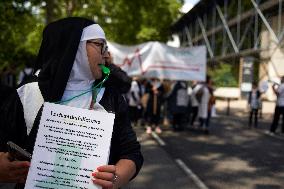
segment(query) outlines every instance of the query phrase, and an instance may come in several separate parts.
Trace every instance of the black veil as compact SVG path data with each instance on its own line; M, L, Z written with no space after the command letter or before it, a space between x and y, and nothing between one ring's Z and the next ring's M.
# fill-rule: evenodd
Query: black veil
M69 17L53 22L46 26L43 32L42 42L40 48L34 68L34 73L41 68L38 78L39 87L43 96L44 100L48 102L53 102L60 101L63 94L74 62L81 37L84 28L90 25L95 24L95 22L84 18L73 17Z

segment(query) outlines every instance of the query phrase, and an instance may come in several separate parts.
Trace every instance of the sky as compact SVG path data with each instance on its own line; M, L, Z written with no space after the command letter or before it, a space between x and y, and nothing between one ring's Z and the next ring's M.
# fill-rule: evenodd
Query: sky
M201 0L185 0L185 2L182 8L181 7L181 12L186 13L197 3Z

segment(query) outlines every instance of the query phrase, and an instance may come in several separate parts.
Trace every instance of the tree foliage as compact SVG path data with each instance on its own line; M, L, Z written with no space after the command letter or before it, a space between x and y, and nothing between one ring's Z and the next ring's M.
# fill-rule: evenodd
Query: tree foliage
M23 62L33 55L25 50L25 46L26 40L26 36L28 36L32 29L35 21L35 19L32 15L30 10L24 6L25 2L23 1L4 1L0 3L0 29L1 33L0 38L0 46L1 44L0 53L0 69L7 66L7 65L15 67L19 62Z
M212 68L208 70L210 77L211 75L215 86L218 87L238 87L238 79L237 81L238 75L238 64L220 64L216 67Z
M120 0L113 1L105 0L100 0L99 3L92 3L90 2L87 4L88 8L83 8L83 11L75 11L74 15L82 16L86 17L93 18L103 27L106 32L108 39L115 42L122 44L129 44L127 45L135 44L147 41L159 41L166 42L169 36L169 26L176 20L179 15L178 11L181 6L181 2L176 0L142 0L138 1Z
M0 43L1 47L0 52L0 70L7 65L15 64L18 68L36 56L40 43L42 30L46 24L60 18L71 16L80 16L93 19L103 27L106 33L108 40L122 44L126 44L130 45L155 40L165 42L169 37L169 31L168 27L180 16L179 10L184 0L141 0L137 1L121 0L69 0L2 0L0 4L0 30L1 28Z

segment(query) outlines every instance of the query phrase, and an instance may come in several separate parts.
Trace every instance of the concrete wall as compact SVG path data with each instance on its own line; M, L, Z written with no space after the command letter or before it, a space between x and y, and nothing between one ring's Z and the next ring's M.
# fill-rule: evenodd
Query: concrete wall
M284 42L282 41L279 46L275 40L274 40L273 36L267 29L263 23L261 34L261 48L264 49L269 49L269 50L261 52L260 56L261 60L261 63L259 71L259 75L260 81L264 81L271 80L279 82L280 81L280 77L284 75ZM277 36L278 32L278 16L276 16L268 19L268 21L270 25L274 31ZM276 97L272 90L272 84L270 81L269 85L269 89L264 96L266 98L271 101L276 99ZM284 21L282 24L282 29L284 25ZM282 16L282 20L284 20L284 16Z

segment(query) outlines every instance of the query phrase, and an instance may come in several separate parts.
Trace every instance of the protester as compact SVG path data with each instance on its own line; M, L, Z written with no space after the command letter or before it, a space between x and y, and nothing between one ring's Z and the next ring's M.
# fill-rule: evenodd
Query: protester
M173 115L173 122L172 120L173 126L173 130L176 131L180 131L184 130L184 126L186 121L186 117L187 109L189 98L187 91L187 83L183 81L177 81L175 84L173 89L171 93L168 98L168 101L171 102L171 112Z
M93 167L93 182L105 188L118 188L126 184L131 179L135 177L139 171L143 162L143 158L140 151L140 147L135 134L131 127L128 115L127 104L117 88L111 80L105 83L99 91L94 93L96 98L93 99L93 92L85 93L96 84L102 82L105 78L99 65L105 64L105 60L108 56L105 35L101 27L93 21L87 19L71 17L59 20L50 24L44 29L42 42L37 59L34 72L41 69L35 82L28 83L17 89L17 93L14 93L5 104L5 111L1 112L0 127L1 138L0 139L0 154L1 170L0 177L1 182L9 182L24 183L27 174L29 163L17 161L9 162L8 158L6 145L7 141L12 141L24 148L32 154L33 150L42 109L42 102L60 102L70 99L64 105L80 108L91 109L97 106L102 108L109 112L115 113L115 117L111 142L109 161L109 165L103 165L99 167ZM25 185L18 185L17 188L23 188ZM4 176L3 172L8 173ZM83 93L84 95L78 96Z
M209 91L210 97L209 96L208 109L208 115L206 120L206 124L207 128L208 129L210 125L210 121L213 116L217 116L216 115L216 113L217 112L212 112L216 110L213 110L213 106L215 109L215 105L216 99L214 95L214 90L215 90L213 85L213 81L208 75L207 80L207 87ZM209 129L207 132L205 129L205 133L209 134ZM212 114L214 113L214 115Z
M16 78L14 66L12 65L13 66L8 66L4 67L1 73L1 84L14 88L16 87Z
M196 98L196 92L198 91L199 87L197 87L198 83L197 85L197 81L193 81L192 84L192 90L190 98L191 100L191 113L190 111L191 115L190 124L192 126L194 126L194 123L198 114L198 109L199 103Z
M131 121L134 126L137 126L138 121L139 117L139 114L142 107L141 102L141 98L142 96L137 77L133 77L130 90L128 96L128 101L130 117Z
M142 97L141 98L141 104L142 108L140 114L140 126L143 127L147 124L148 119L147 114L147 105L149 97L149 93L146 93L146 89L148 85L148 80L144 78L142 79L141 79L139 83L140 83L140 88Z
M148 122L150 125L146 127L146 133L150 134L152 131L153 128L157 134L161 133L162 131L159 125L161 117L160 118L161 111L161 107L163 99L163 94L164 90L163 86L159 80L160 79L152 78L151 81L146 88L146 93L149 93L149 96L147 104L147 114Z
M275 134L276 130L277 129L280 116L281 114L282 116L282 131L280 132L284 133L284 76L282 76L281 79L281 83L280 85L274 84L273 83L273 87L272 85L273 90L277 97L276 105L274 113L273 121L271 125L270 130L271 134Z
M206 82L206 83L201 84L200 88L199 89L196 93L196 97L199 102L198 113L199 120L200 122L200 126L203 130L205 134L208 134L209 132L208 128L209 126L210 117L211 113L209 109L209 103L211 95L211 91L209 89L208 85L211 81L210 77L208 76L207 75Z
M163 119L162 124L167 127L171 125L170 124L172 121L173 115L172 117L171 108L175 102L171 101L169 98L170 95L173 89L175 83L174 82L174 81L167 80L165 79L162 84L164 89L163 96L165 100L164 99L163 106L163 110L161 116L162 114Z
M254 127L257 128L258 124L258 111L261 105L260 99L261 95L260 91L259 90L256 82L253 82L252 86L252 90L249 92L248 99L248 103L250 108L249 123L249 128L251 127L253 118L254 118Z

